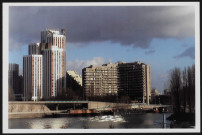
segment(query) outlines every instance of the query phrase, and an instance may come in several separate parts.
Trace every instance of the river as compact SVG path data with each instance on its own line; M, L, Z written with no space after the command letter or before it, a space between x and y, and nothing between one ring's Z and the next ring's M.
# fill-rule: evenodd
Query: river
M90 116L86 117L79 117L71 116L55 118L29 118L13 119L9 119L8 123L9 129L60 129L64 128L69 129L87 129L85 128L94 129L99 129L103 128L107 129L112 128L136 128L134 129L141 128L163 128L163 114L161 113L137 113L133 114L115 115ZM170 121L167 120L166 123L167 123L166 127L170 129ZM171 114L170 113L166 113L166 117L170 116Z

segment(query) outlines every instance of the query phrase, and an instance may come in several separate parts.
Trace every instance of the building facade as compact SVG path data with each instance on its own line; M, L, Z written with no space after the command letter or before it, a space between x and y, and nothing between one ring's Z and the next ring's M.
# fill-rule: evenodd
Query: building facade
M9 63L8 78L8 82L9 88L11 88L13 90L14 94L20 94L21 92L20 86L19 83L19 65L14 63Z
M40 49L43 56L43 65L44 79L43 77L44 83L44 88L43 86L44 94L44 98L55 97L63 94L63 88L66 88L66 36L65 31L63 28L61 31L52 29L45 29L47 30L41 32L41 40Z
M150 70L150 66L140 62L127 63L119 62L114 64L113 63L105 64L101 66L91 66L83 69L82 72L83 85L84 93L86 98L93 96L118 95L117 96L121 97L122 96L128 96L133 100L137 102L140 102L149 104L149 101L151 97L151 81Z
M37 54L41 54L40 51L40 43L31 43L30 45L29 43L28 50L28 54L30 55Z
M23 70L24 94L24 100L31 100L29 99L36 101L40 99L42 99L43 95L43 83L42 78L43 74L42 69L42 55L38 55L34 54L36 55L28 55L23 57Z
M133 100L138 102L147 103L149 104L149 101L151 97L151 79L150 70L150 66L145 64L138 61L138 62L127 63L119 62L118 65L119 86L119 95L126 95L130 97Z
M67 73L67 75L72 77L81 87L82 85L82 76L77 73L76 71L72 70L68 70Z
M41 31L41 43L33 43L29 44L28 51L29 56L24 56L23 59L23 69L24 91L24 96L26 100L38 100L43 98L47 99L51 97L55 97L63 94L63 88L66 88L66 38L66 34L64 29L61 30L61 32L57 29L47 29L43 31Z
M113 95L117 95L118 93L118 82L117 69L117 65L112 63L108 63L110 64L105 64L101 66L95 66L91 65L90 67L85 68L82 70L82 74L84 94L86 98L96 96L102 96Z

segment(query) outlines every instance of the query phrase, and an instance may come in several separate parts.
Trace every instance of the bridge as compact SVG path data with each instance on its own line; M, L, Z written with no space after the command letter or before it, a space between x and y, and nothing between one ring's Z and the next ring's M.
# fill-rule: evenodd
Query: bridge
M26 117L24 118L31 117L41 117L45 115L61 114L66 113L68 109L95 109L99 111L107 111L115 109L115 110L124 109L124 110L131 109L151 110L154 108L164 107L169 108L168 110L172 111L172 106L170 105L162 105L150 104L150 105L139 103L133 103L129 104L123 103L113 103L107 102L87 101L9 101L8 113L10 118L21 118Z
M100 110L108 108L128 109L142 109L147 110L149 109L163 107L172 108L172 106L170 105L152 104L137 103L129 103L131 104L123 103L116 103L106 102L88 101L9 101L9 105L44 105L48 106L50 109L52 106L52 110L56 110L56 111L60 110L64 110L68 108L77 109L79 108L80 109L84 108L89 109L95 109ZM61 108L62 107L64 108Z
M88 103L91 101L9 101L9 105L10 103L13 104L75 104L75 103L79 104L80 102L80 104L84 103Z

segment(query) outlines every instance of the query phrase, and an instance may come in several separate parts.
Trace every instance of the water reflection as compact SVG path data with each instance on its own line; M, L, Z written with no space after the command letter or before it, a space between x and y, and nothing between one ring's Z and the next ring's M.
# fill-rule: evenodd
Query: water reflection
M44 128L44 123L39 120L33 120L33 122L28 124L31 126L28 126L32 128L30 129L40 129Z
M103 116L97 116L89 118L88 117L88 121L92 121L91 122L93 121L102 122L126 122L124 118L120 115L112 116L114 115L107 115Z
M73 117L53 118L39 118L19 119L9 119L9 128L12 129L50 129L48 128L55 129L65 129L69 128L74 129L83 129L90 128L94 129L107 128L162 128L162 114L157 114L153 113L149 114L148 113L144 114L140 114L120 115L107 115L101 116L81 117Z

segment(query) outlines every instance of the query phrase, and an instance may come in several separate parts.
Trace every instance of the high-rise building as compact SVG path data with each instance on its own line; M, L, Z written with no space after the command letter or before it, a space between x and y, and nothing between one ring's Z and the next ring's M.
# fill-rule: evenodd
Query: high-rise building
M35 43L29 44L29 50L28 48L29 55L23 57L23 64L24 96L26 100L28 100L32 99L33 100L37 100L41 98L45 98L46 99L51 97L55 97L63 94L63 88L66 88L66 34L64 29L61 30L61 31L53 29L47 29L41 32L41 43Z
M30 100L30 99L35 101L41 99L43 96L43 83L42 78L43 74L42 69L42 55L38 55L34 54L36 55L28 55L23 57L23 70L24 88L24 96L25 100Z
M126 63L120 62L118 63L119 89L119 95L125 95L129 96L132 100L134 100L138 102L148 103L149 105L149 101L151 97L151 83L150 70L150 66L145 64L138 61L139 62Z
M28 54L31 55L36 54L40 54L40 43L33 43L29 44L28 50Z
M150 70L150 66L143 63L138 62L128 63L119 62L114 64L113 63L105 64L101 66L92 66L83 69L82 71L83 87L86 99L87 98L93 96L117 95L120 97L123 96L128 96L133 100L137 102L148 103L149 105L149 101L151 96L150 90L151 84Z
M21 92L19 82L19 65L14 63L9 63L8 79L8 83L10 88L13 90L14 94L19 94Z
M41 32L41 42L40 49L41 47L41 52L43 55L43 73L44 79L43 77L44 83L44 88L43 86L44 93L44 97L46 98L51 97L55 97L59 95L62 95L63 91L62 92L63 88L66 88L66 36L65 31L63 28L61 31L52 29L45 29L47 30Z

